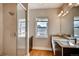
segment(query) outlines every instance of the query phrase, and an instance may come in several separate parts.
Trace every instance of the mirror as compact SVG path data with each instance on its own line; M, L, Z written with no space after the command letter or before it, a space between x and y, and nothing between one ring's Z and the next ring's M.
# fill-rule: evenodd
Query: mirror
M79 6L73 6L75 7L71 8L67 15L63 16L62 15L60 21L61 19L61 33L64 34L69 34L75 37L79 37Z

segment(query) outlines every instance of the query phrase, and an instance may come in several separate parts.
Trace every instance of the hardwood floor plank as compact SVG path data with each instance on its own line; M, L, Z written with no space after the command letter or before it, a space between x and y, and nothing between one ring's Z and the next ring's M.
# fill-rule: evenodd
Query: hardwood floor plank
M53 52L52 51L44 50L34 50L34 49L30 51L30 56L53 56Z

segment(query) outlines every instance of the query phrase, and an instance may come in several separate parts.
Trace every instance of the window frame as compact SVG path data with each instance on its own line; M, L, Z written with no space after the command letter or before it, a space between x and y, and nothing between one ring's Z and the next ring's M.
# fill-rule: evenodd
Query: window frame
M48 38L48 24L47 25L47 35L42 35L38 36L37 33L37 22L47 22L48 23L48 18L46 17L37 17L35 23L35 38ZM46 18L47 20L47 21L42 20L44 21L39 21L38 18L42 19Z

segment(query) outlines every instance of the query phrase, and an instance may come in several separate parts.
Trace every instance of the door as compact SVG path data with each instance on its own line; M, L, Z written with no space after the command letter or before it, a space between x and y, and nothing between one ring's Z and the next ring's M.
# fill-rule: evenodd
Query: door
M5 4L3 4L3 11L5 12L3 12L4 26L4 55L15 56L16 54L16 33L17 29L16 31L17 27L16 22L17 22L16 11L16 5L18 4L14 4L10 3L12 4L7 3Z

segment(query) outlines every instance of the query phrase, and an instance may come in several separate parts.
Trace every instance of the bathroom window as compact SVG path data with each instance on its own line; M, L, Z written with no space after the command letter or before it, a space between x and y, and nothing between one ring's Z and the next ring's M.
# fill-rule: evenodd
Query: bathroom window
M46 18L36 18L36 37L39 38L47 38L48 36L48 19Z
M18 37L25 37L25 19L19 19L18 22Z

